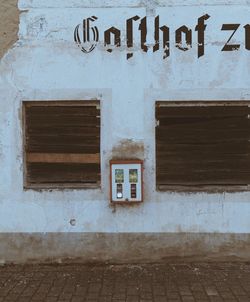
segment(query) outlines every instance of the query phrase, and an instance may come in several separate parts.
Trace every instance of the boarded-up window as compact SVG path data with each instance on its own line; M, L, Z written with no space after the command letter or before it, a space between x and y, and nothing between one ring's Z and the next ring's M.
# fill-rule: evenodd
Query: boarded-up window
M250 184L250 111L250 103L246 102L223 102L156 102L156 118L157 122L156 133L156 181L158 190L170 189L176 186L188 188L195 187L214 186L221 187L225 186L232 188L235 186L245 186Z
M27 188L47 188L64 187L68 188L87 187L96 187L100 185L100 111L99 102L75 101L62 101L58 102L54 101L48 101L44 102L24 102L24 151L25 169L24 173L25 181L24 186Z

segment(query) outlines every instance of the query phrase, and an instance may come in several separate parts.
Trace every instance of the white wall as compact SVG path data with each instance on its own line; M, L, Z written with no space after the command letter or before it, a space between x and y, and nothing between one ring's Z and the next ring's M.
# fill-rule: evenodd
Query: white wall
M195 194L156 192L155 175L154 101L162 100L250 100L250 51L244 50L244 25L250 23L250 1L194 1L190 0L166 1L127 1L33 0L21 0L18 7L22 10L19 35L19 40L0 63L0 210L0 232L153 232L157 233L170 232L193 232L250 233L250 192L217 194L199 193ZM102 188L98 190L59 190L43 191L23 190L21 104L22 100L78 100L96 98L101 99L102 121L101 153L102 165ZM73 30L84 18L94 15L98 17L97 25L103 38L102 30L114 25L123 31L123 45L126 19L137 14L143 18L147 14L149 21L149 35L153 33L153 17L159 14L162 25L167 24L171 30L171 56L166 60L162 59L162 51L143 53L139 48L138 41L133 58L127 60L125 47L116 50L111 54L106 51L101 44L90 54L83 54L73 41ZM144 150L140 149L138 154L145 162L145 202L137 207L120 207L112 208L109 204L108 167L115 148L125 140L130 140L130 144L144 146ZM193 31L194 43L192 50L182 52L173 46L174 30L185 24L194 30L198 17L207 13L212 17L207 21L205 54L201 59L197 59L197 33ZM241 43L241 50L233 52L220 52L231 32L220 31L222 23L241 23L232 41ZM71 226L70 219L76 219L76 226Z

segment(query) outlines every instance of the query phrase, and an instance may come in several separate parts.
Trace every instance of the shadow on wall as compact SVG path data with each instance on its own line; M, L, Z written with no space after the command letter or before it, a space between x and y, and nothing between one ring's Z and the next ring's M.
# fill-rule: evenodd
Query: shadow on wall
M0 60L6 52L10 49L17 40L17 36L19 25L19 19L18 0L0 0L0 8L1 6L0 13Z

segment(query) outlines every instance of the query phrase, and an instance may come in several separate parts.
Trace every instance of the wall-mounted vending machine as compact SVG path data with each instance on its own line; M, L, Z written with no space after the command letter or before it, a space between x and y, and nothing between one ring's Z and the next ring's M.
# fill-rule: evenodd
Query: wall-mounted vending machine
M139 160L110 160L110 175L111 181L110 180L111 203L139 203L143 201L143 161Z

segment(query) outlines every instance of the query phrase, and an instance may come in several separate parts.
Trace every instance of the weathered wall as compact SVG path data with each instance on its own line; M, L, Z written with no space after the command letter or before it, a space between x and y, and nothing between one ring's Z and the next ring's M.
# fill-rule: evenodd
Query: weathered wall
M17 6L18 2L18 0L0 0L0 58L4 55L7 50L17 41L17 36L19 25L19 11Z
M250 52L245 49L243 26L249 23L250 6L248 1L241 0L233 1L183 1L131 1L103 1L59 0L21 0L18 5L22 11L19 33L19 44L5 56L0 65L0 168L0 231L2 235L0 254L2 261L19 261L66 257L78 257L88 261L91 253L101 260L108 259L108 248L113 246L112 260L138 259L139 254L142 260L159 259L174 255L191 256L217 253L216 257L235 255L246 259L250 254L250 218L250 192L220 193L200 193L157 192L155 182L155 124L154 105L156 100L250 100ZM102 188L94 190L55 190L45 191L23 190L22 100L88 100L94 98L101 99L101 151ZM207 23L205 56L197 59L197 46L183 53L171 44L171 56L166 60L162 60L163 51L142 53L137 42L133 58L126 61L126 48L122 47L110 54L100 44L90 55L83 54L73 41L74 28L84 18L94 15L98 16L97 26L102 29L115 25L122 29L124 43L125 20L137 14L142 17L148 16L149 28L153 28L153 17L160 14L162 24L168 24L171 28L171 37L177 27L186 24L194 30L198 18L206 12L212 17ZM121 157L137 157L145 161L145 203L132 207L111 207L109 203L109 159ZM223 53L221 49L231 33L220 31L222 23L241 23L233 41L241 44L240 51ZM99 241L102 232L101 243L109 242L104 251ZM53 249L56 244L57 248L54 254L46 252ZM129 248L137 242L136 250ZM75 225L69 222L75 218ZM161 250L162 239L165 246ZM148 247L144 256L144 246Z
M31 263L44 262L70 262L85 263L91 262L98 263L102 262L117 263L138 263L168 261L216 261L225 260L230 261L249 260L249 250L250 234L234 234L222 233L218 234L200 233L97 233L79 233L70 232L66 233L7 233L0 233L0 248L1 262L27 262Z

